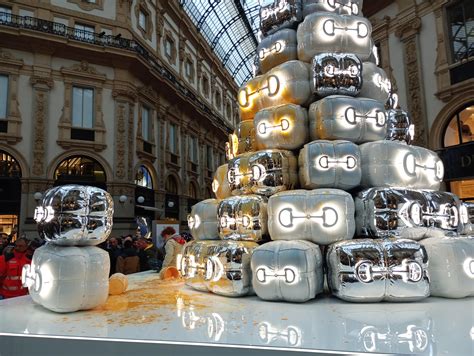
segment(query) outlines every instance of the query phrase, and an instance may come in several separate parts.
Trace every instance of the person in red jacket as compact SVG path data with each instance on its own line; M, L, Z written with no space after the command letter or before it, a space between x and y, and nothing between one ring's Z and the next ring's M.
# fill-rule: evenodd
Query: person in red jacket
M23 265L31 263L31 259L27 256L27 251L28 245L27 240L23 238L20 238L15 241L15 246L12 252L2 256L0 256L0 297L5 299L24 295L28 294L28 289L22 287L21 277Z

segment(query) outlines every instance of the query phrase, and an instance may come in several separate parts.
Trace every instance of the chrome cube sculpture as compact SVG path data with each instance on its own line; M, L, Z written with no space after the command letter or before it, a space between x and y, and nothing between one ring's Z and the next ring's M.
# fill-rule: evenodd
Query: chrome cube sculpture
M362 76L363 66L361 61L356 55L349 53L323 53L314 56L312 63L313 77L313 92L319 97L323 97L331 95L342 95L355 96L359 94L361 90L363 81Z
M354 203L350 194L344 191L336 189L316 189L311 191L301 190L295 190L278 193L270 197L268 204L268 229L272 240L306 240L321 245L328 245L338 241L352 239L355 231L354 208Z
M385 138L387 130L387 119L384 105L372 99L364 98L354 98L346 96L334 95L322 99L310 105L308 113L308 117L310 129L310 135L312 140L322 139L331 140L347 140L358 144L369 141L381 140Z
M261 245L253 251L251 263L252 273L252 283L254 290L258 297L265 300L297 302L304 302L312 299L323 290L324 276L322 267L323 259L319 247L311 242L294 240L295 241L274 241Z
M38 225L39 236L57 245L70 246L76 245L78 246L97 245L106 240L112 230L113 220L113 200L110 194L99 188L89 186L73 185L64 185L49 189L45 193L40 205L35 209L34 218Z
M362 16L363 0L307 0L303 2L303 17L315 12L329 12L348 15Z
M262 73L266 73L273 68L281 64L291 60L297 60L297 50L296 31L292 29L283 29L263 39L259 44L257 48L257 52L259 61L259 65Z
M229 151L226 158L231 159L238 155L243 153L255 151L257 149L255 129L254 123L251 119L250 121L241 121L237 126L235 133L229 135L229 141L228 143Z
M378 302L382 301L399 302L417 301L430 296L428 269L428 256L423 246L413 240L393 239L378 240L362 239L361 240L343 241L331 245L327 253L328 273L328 284L333 294L341 299L352 302Z
M297 159L291 151L279 150L261 150L250 155L248 163L252 174L250 179L251 191L256 194L269 196L281 191L290 190L298 183L298 166Z
M217 207L218 209L219 200L215 199L208 199L201 201L193 206L191 212L188 216L188 227L195 240L212 240L219 239L218 230Z
M253 123L254 123L256 139L258 149L276 149L293 150L301 147L308 141L308 123L307 110L299 105L289 104L284 104L259 111L255 116Z
M474 239L467 237L453 237L447 236L443 238L434 237L422 240L420 243L425 247L429 257L429 262L428 269L431 280L430 290L432 296L450 298L461 298L474 296Z
M458 197L452 193L424 190L418 190L399 188L370 188L360 192L355 199L356 215L356 235L375 238L384 238L392 236L420 240L427 237L443 237L446 233L457 234L463 230L466 212Z
M334 13L324 12L316 12L305 17L304 21L300 24L297 31L298 53L299 60L309 63L315 55L323 53L352 53L359 57L362 61L368 60L372 54L373 41L371 40L372 27L368 19L361 17L349 15L339 15Z
M392 90L392 85L390 80L384 70L375 64L371 62L364 62L362 66L362 87L360 91L360 96L373 99L378 101L384 104L386 103Z
M397 141L404 142L408 144L411 144L414 138L415 132L415 128L407 112L399 109L388 109L387 112L388 125L387 130L386 140Z
M414 146L409 146L405 144L394 141L385 141L370 142L360 145L362 168L362 175L361 186L366 188L371 187L403 187L417 189L426 189L439 190L442 181L444 176L444 167L443 163L436 153L425 148Z
M251 183L252 171L249 165L249 159L253 153L248 153L242 154L234 158L228 162L227 180L229 183L230 190L232 195L248 194L251 193Z
M274 0L273 3L266 6L262 6L260 10L260 30L263 35L269 35L283 28L287 28L296 27L298 23L302 21L302 4L301 0Z
M321 140L317 140L306 144L300 152L299 159L299 177L301 187L306 189L327 188L335 188L347 190L357 187L360 183L361 178L360 157L360 152L358 146L351 142L340 140L333 141Z
M219 230L219 235L222 239L229 240L245 240L259 242L267 233L267 207L266 200L260 196L256 195L243 195L224 199L219 204L218 208Z
M242 121L249 120L253 120L257 112L265 108L286 104L307 105L310 100L312 95L310 85L310 68L309 64L296 60L292 60L279 65L262 75L254 78L250 80L239 89L238 99Z
M218 167L215 173L212 185L212 189L217 199L223 199L231 196L231 189L228 180L228 164L225 164Z
M68 246L59 246L51 243L47 244L35 250L31 263L23 266L22 277L23 285L28 288L33 301L52 311L62 313L91 309L105 303L109 292L109 282L110 260L108 253L104 250L94 246L84 246L80 247Z
M212 245L207 249L205 283L209 291L213 293L225 296L236 297L254 294L251 283L252 275L250 264L252 251L259 245L257 243L249 241L220 241L218 244Z

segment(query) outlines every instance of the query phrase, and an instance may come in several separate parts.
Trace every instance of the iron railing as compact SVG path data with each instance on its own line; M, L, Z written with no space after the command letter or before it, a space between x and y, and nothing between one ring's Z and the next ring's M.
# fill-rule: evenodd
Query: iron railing
M204 103L200 99L195 93L182 83L178 79L172 72L158 62L157 58L146 49L138 40L123 38L119 35L106 35L105 32L98 33L69 27L63 24L27 16L20 16L4 12L0 12L0 26L5 26L25 29L47 33L62 37L70 40L88 43L93 45L117 48L133 52L137 54L149 64L153 73L159 77L165 79L173 85L177 92L182 95L191 102L204 113L212 118L214 125L227 133L233 130L226 122Z

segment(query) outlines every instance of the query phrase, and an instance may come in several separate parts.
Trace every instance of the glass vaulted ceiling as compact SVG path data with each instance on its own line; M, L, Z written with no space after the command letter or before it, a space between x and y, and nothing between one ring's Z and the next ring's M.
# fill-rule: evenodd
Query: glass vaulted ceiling
M233 77L239 86L252 77L253 59L256 52L258 31L259 31L259 11L260 7L259 0L180 0L181 5L194 23L199 31L206 39L213 50Z

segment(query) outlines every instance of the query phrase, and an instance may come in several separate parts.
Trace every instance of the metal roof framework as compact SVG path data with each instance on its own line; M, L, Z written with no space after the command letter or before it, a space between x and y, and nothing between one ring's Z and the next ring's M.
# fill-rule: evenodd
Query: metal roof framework
M180 0L180 4L196 26L198 30L208 42L214 52L218 57L239 86L252 77L253 69L253 63L252 58L256 53L256 49L258 45L257 36L259 29L259 13L260 7L259 0Z

